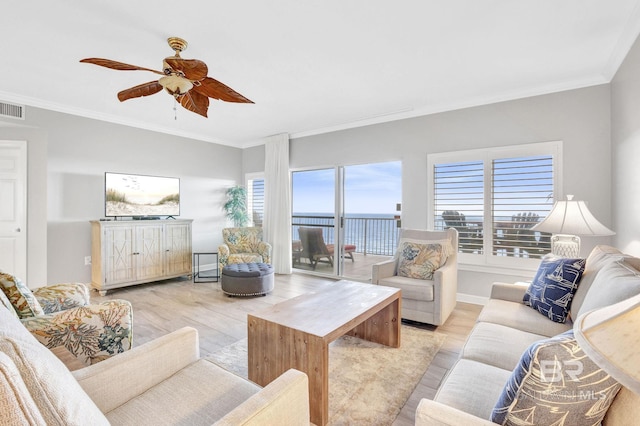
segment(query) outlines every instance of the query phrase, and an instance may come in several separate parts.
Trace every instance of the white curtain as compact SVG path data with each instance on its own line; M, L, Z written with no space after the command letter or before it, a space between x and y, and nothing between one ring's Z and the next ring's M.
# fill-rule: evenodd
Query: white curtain
M289 167L289 134L280 134L266 138L265 149L265 208L263 228L265 241L269 242L272 246L272 264L276 274L292 274L292 268L291 261L292 257L291 238L291 189Z

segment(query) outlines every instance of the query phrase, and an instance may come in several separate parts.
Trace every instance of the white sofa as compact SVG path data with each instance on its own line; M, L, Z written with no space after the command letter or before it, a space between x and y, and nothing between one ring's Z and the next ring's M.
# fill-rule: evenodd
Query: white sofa
M96 364L71 372L65 366L52 352L36 340L19 321L5 309L0 309L0 424L61 425L211 425L309 425L308 379L305 373L290 369L264 388L231 373L199 356L198 330L186 327Z
M522 302L528 285L494 283L489 301L483 309L463 348L459 358L440 385L434 400L422 399L416 411L416 425L494 425L490 420L492 411L513 371L526 349L535 342L570 330L573 324L570 318L577 318L579 314L624 300L640 292L640 259L624 255L616 249L606 246L597 246L587 258L585 270L571 305L570 316L565 323L553 322ZM623 387L616 396L603 421L603 425L626 425L637 424L640 414L640 396Z

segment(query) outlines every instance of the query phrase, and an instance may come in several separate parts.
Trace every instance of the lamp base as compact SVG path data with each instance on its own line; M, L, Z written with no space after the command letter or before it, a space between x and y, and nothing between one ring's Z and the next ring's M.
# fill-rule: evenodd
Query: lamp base
M574 235L556 234L551 236L551 252L555 255L563 257L571 258L575 258L579 257L580 251L580 237Z

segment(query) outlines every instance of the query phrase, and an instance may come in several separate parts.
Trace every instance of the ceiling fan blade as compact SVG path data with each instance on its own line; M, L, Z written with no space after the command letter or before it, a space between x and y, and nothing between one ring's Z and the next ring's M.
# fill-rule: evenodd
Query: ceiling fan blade
M206 77L198 83L194 84L192 91L195 91L203 95L216 99L228 102L245 103L255 103L224 84L210 77Z
M122 91L118 93L118 98L121 102L129 99L151 95L157 93L164 88L156 81L145 83Z
M209 104L209 99L205 96L192 90L184 94L179 97L180 104L186 109L190 111L194 112L207 118L207 112Z
M112 69L119 70L140 70L149 71L158 74L164 75L163 72L151 69L128 64L115 61L107 59L99 58L86 58L79 61L85 63L89 63L101 66Z
M194 59L185 59L178 57L169 57L164 60L171 68L177 71L181 71L188 80L201 80L207 76L208 68L204 62Z

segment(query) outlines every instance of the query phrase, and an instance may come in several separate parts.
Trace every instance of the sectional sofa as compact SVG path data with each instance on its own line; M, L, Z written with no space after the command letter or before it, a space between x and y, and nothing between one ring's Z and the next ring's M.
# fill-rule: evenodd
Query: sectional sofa
M525 295L534 291L528 283L515 284L495 283L490 296L464 346L459 358L440 385L434 400L423 399L417 408L415 425L463 425L524 424L568 425L579 424L599 424L602 417L605 425L636 425L640 416L640 396L614 382L606 381L608 376L587 357L571 337L573 322L582 313L619 302L640 293L640 259L625 255L613 247L596 246L586 260L586 265L569 306L565 322L551 320L552 314L542 315L539 306L535 309L523 302ZM580 409L586 412L583 417L572 417ZM536 375L542 382L529 386Z

